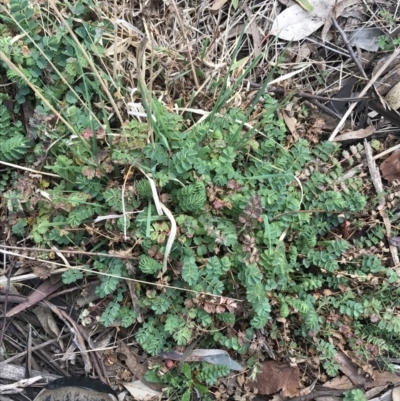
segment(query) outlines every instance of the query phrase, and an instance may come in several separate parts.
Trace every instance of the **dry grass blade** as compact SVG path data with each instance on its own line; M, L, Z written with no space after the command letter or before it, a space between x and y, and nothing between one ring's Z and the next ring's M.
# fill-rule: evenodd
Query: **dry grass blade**
M18 165L11 163L10 163L3 161L0 160L0 164L2 164L2 165L14 168L19 169L33 173L53 177L60 178L60 176L56 174L39 171L23 166Z

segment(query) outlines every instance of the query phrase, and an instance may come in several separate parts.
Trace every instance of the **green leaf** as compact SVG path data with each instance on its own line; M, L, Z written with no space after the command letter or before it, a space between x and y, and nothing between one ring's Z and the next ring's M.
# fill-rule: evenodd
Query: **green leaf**
M64 284L70 284L82 279L83 278L83 274L80 270L76 269L70 269L68 270L62 274L62 280Z
M191 380L192 376L192 373L190 365L187 363L183 363L181 367L181 372L185 377L187 380Z
M151 258L145 255L141 255L140 257L139 266L140 270L144 273L150 274L154 274L162 270L162 264Z
M100 322L106 326L112 325L117 318L120 309L120 305L118 303L114 302L109 302L108 306L107 307L103 313L100 319Z
M188 284L192 286L196 284L198 280L199 276L199 271L194 257L190 256L192 257L185 257L183 261L182 276L182 277Z

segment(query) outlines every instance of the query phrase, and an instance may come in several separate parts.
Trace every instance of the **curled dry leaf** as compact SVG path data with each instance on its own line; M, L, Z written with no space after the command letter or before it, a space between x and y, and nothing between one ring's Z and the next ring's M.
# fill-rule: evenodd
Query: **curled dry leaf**
M49 280L43 282L40 286L33 290L31 294L27 297L26 301L14 307L7 312L6 317L11 317L24 310L29 307L31 307L35 305L44 299L49 295L53 293L59 289L63 285L62 280L54 284Z
M270 395L282 390L282 397L292 397L298 394L298 390L297 390L300 377L299 371L297 367L291 367L288 363L273 361L267 361L263 363L261 372L256 377L257 382L249 382L248 384L251 389L257 388L258 392L263 395Z
M382 175L383 178L387 180L391 185L394 180L399 180L400 178L400 151L397 151L392 153L388 158L381 163L380 168Z

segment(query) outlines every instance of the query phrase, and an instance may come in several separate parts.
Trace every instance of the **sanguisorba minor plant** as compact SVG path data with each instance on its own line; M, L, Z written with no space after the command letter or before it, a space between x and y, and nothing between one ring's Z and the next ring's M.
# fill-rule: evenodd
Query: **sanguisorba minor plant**
M0 105L1 161L20 162L54 174L39 178L9 171L4 187L4 196L9 212L23 211L25 215L12 228L13 233L43 247L60 247L94 252L111 253L113 257L76 257L76 264L86 264L86 269L72 269L63 274L64 283L71 284L98 272L101 282L96 291L103 301L95 313L102 324L130 327L135 323L135 338L146 353L153 356L162 351L189 344L202 334L204 347L223 347L240 355L250 368L265 357L255 342L258 329L265 329L280 353L285 349L285 355L304 355L310 347L321 357L328 375L335 376L338 368L332 359L335 349L334 338L341 338L357 357L365 360L387 354L399 354L391 338L400 334L400 322L395 309L399 290L395 283L398 276L375 255L356 251L364 244L342 238L342 227L366 207L366 197L361 193L362 183L359 178L343 179L345 166L338 160L339 146L328 141L312 146L303 139L288 145L284 124L277 114L280 104L261 89L246 112L226 102L253 65L245 70L235 86L227 85L233 70L229 68L225 80L212 84L220 90L213 112L199 123L188 114L180 115L167 110L161 97L156 99L147 89L144 77L139 83L143 104L148 114L146 122L120 116L124 96L123 79L108 72L104 51L112 45L113 24L96 14L92 1L64 2L60 11L51 1L47 12L29 1L11 0L7 6L2 6L0 50L2 71L15 88L14 95L2 93L2 100L11 101L12 108ZM186 366L183 376L194 385L199 382L212 384L225 372L222 368L203 365L197 371ZM25 103L34 107L26 133L22 124L13 121L14 112ZM173 244L169 243L174 221L177 229ZM160 213L157 199L161 201L167 216ZM128 253L133 259L117 258ZM109 110L113 110L114 117L109 120ZM131 293L138 298L133 305Z

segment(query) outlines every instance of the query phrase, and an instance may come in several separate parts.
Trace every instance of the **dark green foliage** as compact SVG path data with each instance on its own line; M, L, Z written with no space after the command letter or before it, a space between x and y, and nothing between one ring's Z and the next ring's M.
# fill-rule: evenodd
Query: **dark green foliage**
M179 205L183 211L200 212L204 208L206 200L206 194L204 184L199 181L192 184L186 186L178 190L176 195L179 202Z
M22 218L18 220L18 221L14 226L13 224L12 231L13 233L18 236L24 236L26 232L27 221L23 218Z
M344 392L344 395L343 400L346 401L366 401L366 397L363 391L359 389L351 389L353 390L348 390Z
M220 377L222 377L228 374L230 370L229 367L222 365L212 365L204 363L202 367L202 370L198 376L199 380L206 383L208 385L212 385L216 383Z
M68 270L62 274L62 279L65 284L70 284L82 279L83 277L83 275L81 271L77 269L71 269L69 270Z
M143 179L139 181L138 181L136 185L136 189L139 195L144 198L151 198L152 194L151 187L149 182L147 179Z
M10 118L11 117L10 113L4 105L0 104L0 159L7 162L11 162L19 160L23 158L30 146L30 143L28 139L26 139L22 133L22 129L21 124L12 124Z
M141 255L139 265L140 270L144 273L149 274L153 274L158 272L162 269L162 265L158 262L151 258L145 255Z

